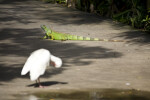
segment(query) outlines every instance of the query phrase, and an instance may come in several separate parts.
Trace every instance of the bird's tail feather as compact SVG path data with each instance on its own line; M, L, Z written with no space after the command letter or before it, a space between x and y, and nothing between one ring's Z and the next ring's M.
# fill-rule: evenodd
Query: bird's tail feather
M29 64L27 61L23 67L22 72L21 70L21 75L24 75L28 73L30 69Z

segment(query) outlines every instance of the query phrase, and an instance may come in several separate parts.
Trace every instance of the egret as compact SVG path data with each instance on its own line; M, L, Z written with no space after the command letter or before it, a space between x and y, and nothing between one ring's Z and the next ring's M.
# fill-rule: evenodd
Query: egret
M40 86L38 87L42 88L45 87L40 84L40 80L39 76L44 74L46 69L50 64L55 67L58 68L60 68L62 66L62 62L61 58L55 56L51 54L49 50L45 49L39 49L35 51L31 53L31 54L25 63L21 72L21 75L24 75L28 73L29 71L30 73L30 80L32 81L36 81L36 83Z

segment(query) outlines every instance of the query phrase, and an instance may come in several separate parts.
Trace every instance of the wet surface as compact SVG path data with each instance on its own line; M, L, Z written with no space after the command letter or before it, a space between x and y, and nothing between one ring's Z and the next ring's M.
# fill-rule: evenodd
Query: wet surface
M84 90L80 91L74 90L63 90L52 92L53 91L49 92L38 92L31 95L21 96L17 96L22 99L19 100L150 100L150 92L143 91L137 90L126 90L110 89L104 89L98 90L92 89L90 90Z

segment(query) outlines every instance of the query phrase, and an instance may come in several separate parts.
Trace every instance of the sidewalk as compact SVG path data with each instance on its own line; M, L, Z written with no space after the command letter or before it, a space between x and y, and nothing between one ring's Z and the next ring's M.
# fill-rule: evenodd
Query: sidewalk
M48 4L32 0L24 1L20 1L10 2L5 2L0 5L0 72L0 98L3 100L13 99L12 93L13 94L31 93L37 91L48 91L68 89L83 89L94 88L99 89L103 88L124 89L132 89L150 91L150 37L149 35L134 29L130 28L130 27L113 21L109 19L76 10L71 9L55 4ZM41 77L42 83L48 87L43 89L34 88L33 86L34 82L31 82L28 75L24 76L20 75L22 68L27 58L31 52L40 48L45 48L51 51L51 53L62 58L64 63L62 68L58 69L48 68L48 69L44 76ZM130 41L125 43L123 42L111 42L89 41L51 41L39 39L44 35L39 26L43 24L49 26L55 30L60 32L73 34L81 36L96 37L101 38L116 39L120 39Z

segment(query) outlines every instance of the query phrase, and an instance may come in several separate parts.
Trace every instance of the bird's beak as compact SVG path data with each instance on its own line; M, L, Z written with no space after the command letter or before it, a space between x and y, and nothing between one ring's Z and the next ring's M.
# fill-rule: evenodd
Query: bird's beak
M50 64L55 67L57 65L52 61L50 61Z

